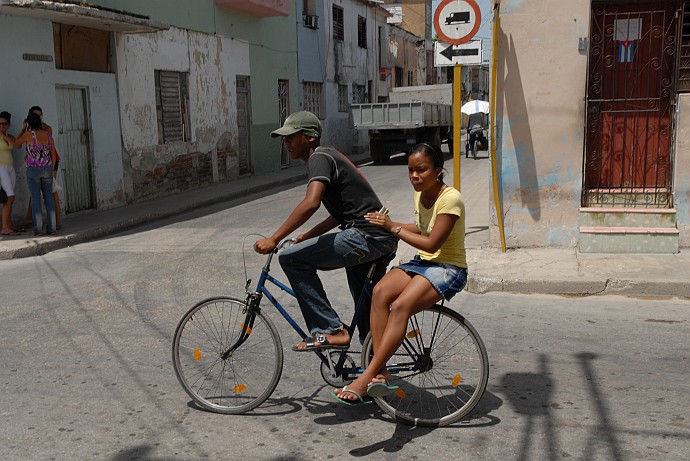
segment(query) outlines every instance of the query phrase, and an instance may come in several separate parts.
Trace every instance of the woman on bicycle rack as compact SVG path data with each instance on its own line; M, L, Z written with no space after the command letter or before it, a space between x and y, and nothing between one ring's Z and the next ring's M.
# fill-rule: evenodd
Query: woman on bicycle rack
M390 270L374 288L370 318L374 355L365 371L349 385L333 391L333 395L339 403L350 406L372 403L371 397L381 397L395 392L399 388L388 383L390 375L385 365L403 341L410 317L433 306L441 299L449 300L466 286L467 278L467 265L465 247L465 208L460 192L443 183L443 155L438 147L423 143L413 147L408 158L408 175L414 190L415 224L394 223L387 215L379 213L369 213L364 216L369 222L385 229L393 235L419 250L413 259Z

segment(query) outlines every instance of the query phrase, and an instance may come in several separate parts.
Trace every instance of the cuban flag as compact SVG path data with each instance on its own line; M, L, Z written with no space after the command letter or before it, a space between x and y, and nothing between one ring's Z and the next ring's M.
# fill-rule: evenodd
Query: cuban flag
M635 46L635 42L631 40L619 41L618 58L618 62L623 63L628 63L633 61L634 52Z

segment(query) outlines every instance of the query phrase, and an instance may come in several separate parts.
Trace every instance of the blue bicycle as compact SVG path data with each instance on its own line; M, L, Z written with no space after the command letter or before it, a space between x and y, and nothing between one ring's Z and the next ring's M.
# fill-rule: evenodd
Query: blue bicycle
M268 289L268 283L295 297L293 290L270 274L272 257L292 241L286 238L268 255L255 288L250 290L251 279L246 280L244 298L216 297L199 302L184 315L175 331L172 347L173 364L177 378L188 395L200 406L210 411L227 414L242 414L256 408L270 397L281 377L284 357L281 339L273 323L262 310L261 302L265 297L303 340L308 336ZM488 381L488 358L484 344L476 331L464 317L441 304L412 316L404 342L386 366L391 373L390 383L400 387L394 394L376 399L377 403L388 415L411 425L443 426L457 421L469 413L481 399ZM352 381L366 367L373 352L371 337L367 335L361 350L314 350L321 363L321 375L328 384L337 387ZM352 338L363 303L371 294L376 261L368 272L367 281L357 303L352 321L347 329ZM360 354L361 368L353 359Z

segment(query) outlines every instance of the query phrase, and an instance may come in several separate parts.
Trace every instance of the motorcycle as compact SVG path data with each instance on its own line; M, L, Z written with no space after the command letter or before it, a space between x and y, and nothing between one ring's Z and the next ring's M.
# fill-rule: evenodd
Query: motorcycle
M472 155L473 159L477 159L477 151L488 151L488 144L487 132L488 128L485 123L485 118L484 114L479 113L471 115L467 127L467 139L465 147L466 149L466 158Z

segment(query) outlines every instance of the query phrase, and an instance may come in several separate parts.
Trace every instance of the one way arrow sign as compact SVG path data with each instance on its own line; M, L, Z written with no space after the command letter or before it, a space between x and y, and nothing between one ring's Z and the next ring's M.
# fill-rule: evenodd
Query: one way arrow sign
M482 40L473 40L465 44L459 45L450 45L440 42L435 42L435 66L441 66L466 65L482 64Z

